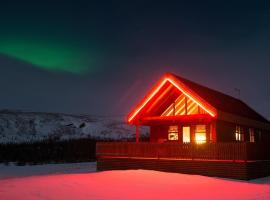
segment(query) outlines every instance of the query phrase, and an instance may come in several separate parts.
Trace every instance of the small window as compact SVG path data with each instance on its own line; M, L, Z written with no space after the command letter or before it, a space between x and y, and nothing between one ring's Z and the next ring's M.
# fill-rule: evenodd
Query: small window
M244 136L243 129L238 125L236 125L236 129L235 134L236 141L244 141Z
M195 137L196 143L201 144L201 143L205 143L206 141L206 125L196 125L195 132Z
M168 140L173 141L178 140L178 126L169 126L168 135Z
M249 130L250 142L255 142L254 128L253 130L253 128L249 128Z

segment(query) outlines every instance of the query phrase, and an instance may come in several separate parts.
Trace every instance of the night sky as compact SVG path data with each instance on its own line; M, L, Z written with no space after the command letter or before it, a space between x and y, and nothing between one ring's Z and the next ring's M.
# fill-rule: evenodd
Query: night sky
M63 3L35 1L19 1L1 2L0 13L0 109L18 109L28 111L38 111L98 115L124 115L143 97L145 93L162 74L169 71L222 92L238 97L237 88L241 90L240 98L266 117L270 117L270 6L265 0L265 3L242 1L223 1L211 1L181 1L177 2L164 1L160 4L156 1L89 1L67 1Z

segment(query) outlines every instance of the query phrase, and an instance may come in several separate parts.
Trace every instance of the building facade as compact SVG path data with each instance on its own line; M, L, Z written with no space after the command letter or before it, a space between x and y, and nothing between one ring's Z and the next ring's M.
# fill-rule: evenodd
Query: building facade
M111 169L123 169L138 168L177 172L199 174L244 179L249 179L263 176L270 175L270 155L266 152L270 152L270 124L268 120L258 113L245 103L238 99L180 77L170 73L167 73L162 77L145 97L131 112L127 118L128 123L136 127L136 143L97 143L98 169L102 170ZM140 126L150 126L150 137L149 142L140 142Z

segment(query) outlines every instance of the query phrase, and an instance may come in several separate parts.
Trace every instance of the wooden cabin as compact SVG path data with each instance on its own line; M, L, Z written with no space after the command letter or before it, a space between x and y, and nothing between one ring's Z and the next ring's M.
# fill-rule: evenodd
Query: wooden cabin
M136 142L123 142L97 143L97 161L99 170L122 169L148 169L164 171L197 174L234 178L241 179L250 179L270 175L270 125L269 121L242 101L230 96L183 78L170 73L168 73L163 76L128 116L127 122L136 127ZM140 142L140 126L150 126L150 142Z

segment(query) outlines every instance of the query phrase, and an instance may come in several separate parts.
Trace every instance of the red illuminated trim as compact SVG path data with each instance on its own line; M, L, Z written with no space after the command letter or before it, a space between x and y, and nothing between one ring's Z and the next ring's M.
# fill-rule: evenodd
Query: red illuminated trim
M132 121L145 106L160 90L164 85L166 82L170 82L173 85L186 96L196 103L199 106L211 116L214 117L216 116L216 112L213 108L209 108L201 103L196 99L187 91L171 77L168 77L171 75L166 75L163 80L153 91L142 103L138 105L130 115L128 118L128 122L131 123Z

